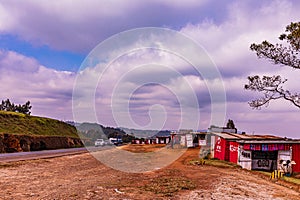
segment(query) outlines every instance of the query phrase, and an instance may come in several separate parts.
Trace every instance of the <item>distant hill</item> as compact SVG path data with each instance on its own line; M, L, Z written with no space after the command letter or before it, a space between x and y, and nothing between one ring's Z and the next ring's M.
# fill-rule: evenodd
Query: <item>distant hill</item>
M90 123L86 122L82 123L75 123L76 127L81 138L87 139L86 144L92 145L95 140L97 139L120 138L124 141L122 142L131 142L131 140L135 139L135 137L127 133L119 128L107 127L103 127L105 126L95 123ZM87 141L90 140L89 142Z
M84 122L86 123L76 123L75 125L81 138L83 138L91 140L91 143L97 139L103 138L101 139L105 139L108 137L104 134L103 127L103 126L96 123L90 123Z
M147 138L155 135L160 131L156 130L146 130L130 129L121 127L119 128L123 130L128 134L132 134L136 137L141 138Z
M20 134L40 136L64 136L68 137L79 138L75 127L71 125L58 120L47 118L27 115L15 112L0 111L0 133L15 134Z

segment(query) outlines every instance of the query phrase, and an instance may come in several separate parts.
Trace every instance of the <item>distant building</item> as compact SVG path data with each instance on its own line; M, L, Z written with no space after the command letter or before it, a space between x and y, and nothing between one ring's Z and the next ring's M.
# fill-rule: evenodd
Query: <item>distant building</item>
M156 140L156 144L168 144L171 140L171 131L166 130L164 131L159 131L155 136Z
M207 132L206 130L198 131L194 131L190 129L183 129L178 131L175 131L171 132L171 135L172 147L178 146L181 147L193 147L206 146L206 136Z
M233 133L237 133L237 129L235 128L232 129L232 128L223 127L213 126L213 125L209 127L211 128L208 128L208 132L222 132Z
M136 139L131 142L133 144L166 144L170 143L171 139L171 131L167 130L163 130L158 132L154 135L146 138Z

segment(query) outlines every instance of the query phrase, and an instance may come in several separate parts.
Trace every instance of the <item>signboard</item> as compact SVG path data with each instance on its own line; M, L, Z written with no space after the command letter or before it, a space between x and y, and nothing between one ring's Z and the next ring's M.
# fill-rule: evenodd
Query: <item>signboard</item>
M219 159L221 160L225 160L225 154L226 140L221 138L222 137L217 137L216 139L216 143L214 149L214 157Z
M252 151L252 169L262 170L273 171L276 167L278 152L276 151L266 151L268 152L260 151Z
M207 142L206 144L206 140L199 140L199 145L202 146L206 146Z
M242 147L244 146L240 146L238 156L238 164L244 168L250 170L252 169L251 152L252 151L246 150Z
M252 160L252 169L263 170L269 171L273 171L274 170L276 166L276 162L278 161L274 160L264 159L261 159L257 160Z
M241 150L239 160L242 161L251 161L251 151L249 151Z
M191 134L187 134L186 137L187 148L188 147L193 147L193 138Z
M239 144L236 142L231 141L230 143L229 141L229 161L235 163L239 162L238 161L238 156Z
M167 145L170 141L170 139L168 138L166 138L166 143Z
M186 140L185 136L181 136L180 141L180 145L185 146L186 144Z

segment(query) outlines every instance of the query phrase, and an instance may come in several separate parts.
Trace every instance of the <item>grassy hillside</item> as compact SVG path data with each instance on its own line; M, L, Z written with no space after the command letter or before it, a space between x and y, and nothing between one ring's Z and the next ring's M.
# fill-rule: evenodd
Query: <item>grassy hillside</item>
M76 127L77 129L83 138L89 138L93 140L95 140L99 138L107 139L108 137L112 137L123 136L126 134L125 132L119 129L110 127L105 127L99 124L95 123L91 123L83 122L85 123L77 124Z
M100 138L104 139L111 138L122 138L123 142L128 143L126 142L131 142L135 137L129 134L126 134L126 132L118 128L109 127L105 127L99 124L95 123L89 123L85 122L85 123L78 124L77 122L76 127L81 137L81 138L90 139L91 141L95 141L96 139L100 139Z
M39 117L35 116L31 116L19 113L14 112L0 111L0 133L19 134L29 135L50 136L59 136L78 137L77 132L75 127L64 122L48 118Z
M146 130L130 129L121 127L120 129L124 130L127 134L133 134L135 137L144 138L150 137L155 135L160 131L158 130Z

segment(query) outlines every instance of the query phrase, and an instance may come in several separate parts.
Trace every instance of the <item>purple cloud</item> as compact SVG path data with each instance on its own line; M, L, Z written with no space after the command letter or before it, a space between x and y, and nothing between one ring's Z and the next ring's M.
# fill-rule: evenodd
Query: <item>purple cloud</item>
M282 74L289 79L287 86L292 90L297 91L298 87L297 78L300 72L286 68L274 67L268 62L257 59L256 55L248 49L252 42L260 42L266 39L277 43L277 38L283 31L285 26L292 21L297 21L300 16L299 12L300 6L298 1L262 1L258 2L246 1L213 2L209 1L188 1L184 3L177 1L133 1L118 1L116 5L110 1L90 1L85 4L75 3L71 5L66 1L45 3L40 1L8 1L0 3L0 34L8 34L15 35L22 40L28 41L34 45L46 45L53 49L66 50L74 52L87 53L99 43L114 34L133 28L147 26L171 27L190 37L204 47L222 74L227 96L227 117L234 119L238 128L249 132L275 134L297 137L296 133L299 128L296 121L297 110L286 103L281 101L272 103L269 108L258 111L249 108L247 101L255 97L253 93L244 91L243 86L247 81L246 76L256 74ZM75 79L78 74L64 71L53 70L48 66L41 66L35 58L30 58L16 52L7 50L0 50L0 77L1 83L2 98L10 98L17 103L22 103L30 99L33 106L33 114L63 119L72 119L72 95L83 100L87 94L96 93L95 99L98 119L105 125L118 125L111 113L111 94L116 88L118 81L123 92L119 94L121 104L129 99L133 119L143 126L151 121L149 117L149 112L162 117L154 120L162 120L166 117L164 127L177 129L180 119L177 117L181 114L178 110L182 104L188 108L183 114L193 120L193 116L188 116L194 104L190 97L190 92L194 92L198 102L201 119L199 129L207 128L210 124L211 98L207 88L207 84L216 84L221 80L207 79L199 74L185 61L167 52L151 51L141 51L126 55L113 62L99 82L95 68L83 70L82 82L85 84L77 94L72 93ZM134 66L141 66L146 63L160 65L165 67L152 67L133 70ZM99 84L95 91L89 91L91 80ZM116 45L114 54L108 56L117 57L120 49ZM171 73L167 67L177 70L178 74ZM78 106L83 110L88 106L95 106L82 104ZM151 82L158 82L162 81L160 86ZM92 116L83 116L87 119ZM132 73L126 73L130 69ZM103 65L107 64L104 60Z
M71 105L73 82L75 77L75 73L60 71L56 71L45 67L38 64L38 62L32 58L29 58L15 52L7 51L0 51L0 78L1 84L0 88L1 92L1 98L3 99L10 98L14 103L20 104L30 100L33 107L31 112L35 115L41 115L61 119L63 118L68 119L72 119Z

